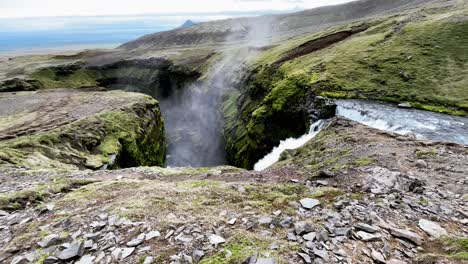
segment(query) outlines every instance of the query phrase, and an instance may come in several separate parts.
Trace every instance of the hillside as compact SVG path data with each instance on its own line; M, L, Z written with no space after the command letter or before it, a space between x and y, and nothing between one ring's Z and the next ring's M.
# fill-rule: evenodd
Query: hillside
M468 146L459 144L467 141L468 119L468 2L464 0L361 0L342 5L323 7L296 13L206 22L148 35L111 50L89 50L64 54L14 57L0 61L0 263L46 263L281 264L370 263L463 264L468 260L468 199L467 186ZM351 121L337 115L340 104L334 99L355 99L360 108L350 108L351 115L369 119L363 100L379 109L386 102L386 112L424 128L429 138L409 131L398 134L388 131L405 131L404 122L386 122L381 119ZM275 164L263 171L252 171L253 165L286 139L312 135L316 136L298 148L284 151ZM451 131L460 141L447 139L444 135L455 121L457 128ZM415 119L416 110L419 116L438 117Z

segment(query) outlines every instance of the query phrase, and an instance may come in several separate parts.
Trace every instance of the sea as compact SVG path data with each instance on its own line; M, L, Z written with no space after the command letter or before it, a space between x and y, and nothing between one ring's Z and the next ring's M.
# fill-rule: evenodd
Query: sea
M0 18L0 53L27 53L32 51L51 50L76 50L100 48L114 48L126 42L151 33L174 29L183 25L185 21L203 22L236 17L262 15L272 12L250 12L246 13L236 12L228 13L184 14L116 16L87 16L65 17L44 17L22 18Z

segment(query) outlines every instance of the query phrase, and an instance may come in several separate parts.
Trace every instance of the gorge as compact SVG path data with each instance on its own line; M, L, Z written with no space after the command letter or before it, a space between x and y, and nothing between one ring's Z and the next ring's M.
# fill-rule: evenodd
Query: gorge
M463 263L467 261L468 213L467 200L468 138L468 2L461 0L362 0L340 5L323 7L293 13L240 18L198 23L141 37L113 49L0 58L0 263L252 263L256 264L297 263Z

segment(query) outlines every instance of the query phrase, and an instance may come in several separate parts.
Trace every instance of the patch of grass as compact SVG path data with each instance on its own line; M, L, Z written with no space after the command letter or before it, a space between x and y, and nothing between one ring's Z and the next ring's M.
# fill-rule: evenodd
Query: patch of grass
M329 187L318 187L311 196L311 198L319 199L325 202L329 202L333 200L335 198L344 194L344 193L341 189Z
M416 155L417 158L424 158L432 156L434 156L438 155L438 151L436 150L428 150L426 151L417 151L415 155Z
M362 193L352 193L350 197L352 198L350 199L358 200L362 200L364 196L364 194Z
M90 86L96 86L97 84L96 80L100 77L97 72L88 69L80 68L79 64L78 66L63 65L64 66L53 67L40 69L30 75L30 77L40 82L45 89L62 88L72 88ZM59 74L64 68L68 72L65 74Z
M371 158L367 157L362 157L364 158L355 159L357 160L353 161L353 165L358 166L367 166L373 163L375 160Z
M205 180L197 180L195 181L191 181L187 182L188 185L194 188L205 187L209 187L220 186L221 182L217 181Z
M442 244L445 246L449 253L449 256L455 259L462 260L468 260L468 237L457 238L453 237L451 238L446 238L442 240Z
M57 178L52 180L49 182L42 184L30 189L23 190L16 192L4 194L0 195L0 210L14 211L25 208L28 205L33 205L43 201L50 196L54 194L60 193L67 192L73 189L96 182L96 180L88 179Z
M242 234L238 234L228 239L227 243L223 247L216 255L208 256L201 260L200 264L217 264L221 263L232 264L240 264L244 262L247 258L253 256L253 254L259 252L261 257L262 252L269 251L268 248L270 241ZM227 255L229 251L231 254Z

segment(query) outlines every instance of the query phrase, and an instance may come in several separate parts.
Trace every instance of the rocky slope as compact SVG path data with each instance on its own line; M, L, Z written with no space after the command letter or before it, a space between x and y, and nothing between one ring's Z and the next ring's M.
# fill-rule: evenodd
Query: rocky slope
M0 167L4 167L31 169L98 169L104 166L122 167L141 166L163 166L165 159L165 142L164 127L157 101L147 96L135 93L98 91L90 89L67 89L37 92L7 93L0 94Z
M29 179L29 186L18 186L9 172L3 172L2 188L8 186L9 192L0 197L0 260L6 263L26 263L33 260L48 263L64 262L89 263L464 263L467 255L468 215L465 172L467 168L468 149L464 146L418 141L409 138L381 132L349 121L337 119L319 134L319 139L288 155L274 169L263 172L252 172L229 167L202 169L187 169L137 168L113 171L58 173L30 172L16 177Z
M178 101L174 92L204 86L217 90L212 84L213 78L224 87L223 104L218 107L223 116L224 131L217 131L219 137L224 137L229 164L248 169L282 139L306 133L309 119L317 118L322 109L315 102L315 97L370 99L409 104L414 107L432 111L463 115L467 113L466 74L468 38L467 25L468 7L465 1L358 1L346 5L322 8L285 15L211 22L144 37L113 51L90 51L69 55L14 58L0 65L0 79L6 80L0 86L0 90L28 90L99 85L111 89L122 89L146 93L159 100ZM239 62L232 61L232 67L219 66L229 57L244 58L242 67L238 66ZM195 129L189 137L203 138ZM236 69L224 72L220 69ZM207 88L206 94L214 93Z

